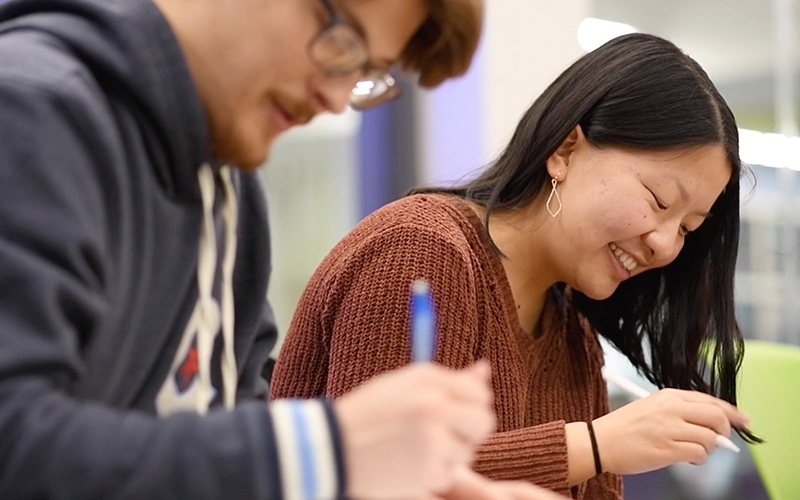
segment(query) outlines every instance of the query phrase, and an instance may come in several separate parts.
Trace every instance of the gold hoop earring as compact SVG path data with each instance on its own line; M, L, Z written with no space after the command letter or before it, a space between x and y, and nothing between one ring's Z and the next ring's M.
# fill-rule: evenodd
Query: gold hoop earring
M552 189L546 203L546 208L551 217L555 218L559 214L562 209L562 203L559 195L557 190L557 186L558 182L555 177L551 179ZM550 206L554 196L558 204L556 210L553 210Z

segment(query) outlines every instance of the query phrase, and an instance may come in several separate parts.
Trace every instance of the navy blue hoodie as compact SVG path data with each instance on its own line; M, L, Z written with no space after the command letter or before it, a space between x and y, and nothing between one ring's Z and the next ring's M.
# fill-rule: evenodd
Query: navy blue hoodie
M304 439L298 455L331 464L337 475L324 491L303 490L286 482L309 472L286 473L300 466L281 456L298 456L294 439L272 430L292 428L298 408L270 410L263 399L268 388L260 372L275 339L275 328L265 299L269 272L269 240L265 202L257 174L233 173L238 202L238 247L233 275L237 404L233 410L213 409L205 416L184 412L161 418L155 414L155 398L168 374L187 322L197 300L198 243L203 219L197 171L205 163L218 175L220 163L211 156L207 120L177 40L159 10L148 0L10 0L0 3L0 499L24 499L247 499L329 497L342 487L343 471L333 417L327 403L296 403L314 414L298 427L320 426L329 438L318 451Z

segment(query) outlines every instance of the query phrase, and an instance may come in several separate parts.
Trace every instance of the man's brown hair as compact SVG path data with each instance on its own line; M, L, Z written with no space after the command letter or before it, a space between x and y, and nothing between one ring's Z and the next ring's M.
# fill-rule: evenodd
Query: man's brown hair
M482 0L428 0L429 16L411 40L401 55L402 67L406 70L419 72L419 84L424 87L435 87L448 78L463 74L468 69L480 38L483 20L483 7Z

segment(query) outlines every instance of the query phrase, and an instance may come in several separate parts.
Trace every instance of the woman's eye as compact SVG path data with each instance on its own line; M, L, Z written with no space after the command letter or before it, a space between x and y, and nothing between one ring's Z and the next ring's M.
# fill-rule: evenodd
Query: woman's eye
M664 210L668 208L656 195L652 190L648 189L653 197L659 209Z

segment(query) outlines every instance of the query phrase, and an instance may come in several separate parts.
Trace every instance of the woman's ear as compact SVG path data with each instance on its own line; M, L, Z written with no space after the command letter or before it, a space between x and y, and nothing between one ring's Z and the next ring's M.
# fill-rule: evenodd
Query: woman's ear
M561 182L565 179L572 156L576 149L583 144L586 140L580 125L576 125L562 142L553 154L548 158L546 163L548 174L559 182Z

